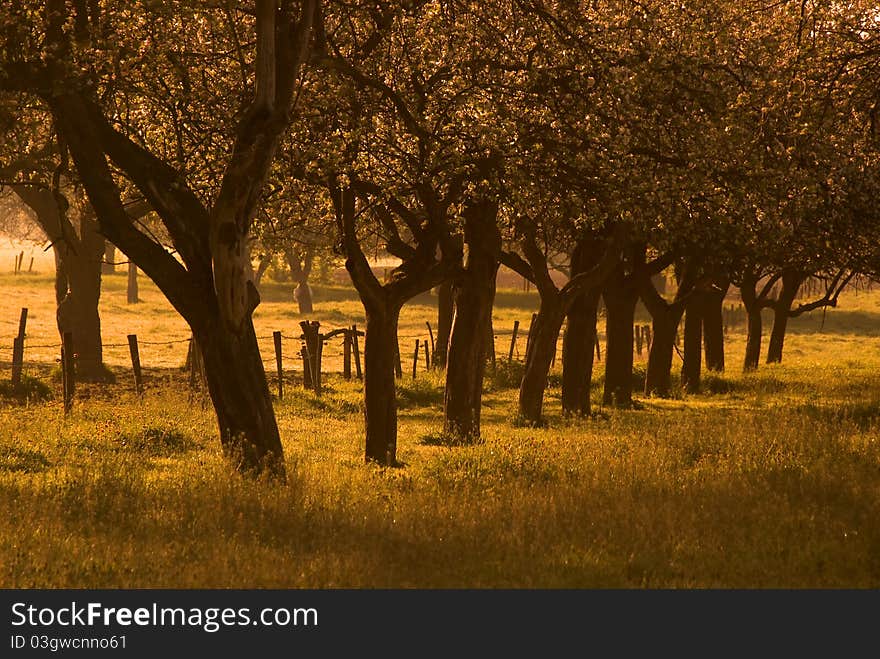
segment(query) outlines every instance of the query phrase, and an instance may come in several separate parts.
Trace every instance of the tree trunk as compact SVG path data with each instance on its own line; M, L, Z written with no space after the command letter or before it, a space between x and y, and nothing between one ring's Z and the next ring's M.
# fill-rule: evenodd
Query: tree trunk
M744 372L753 371L757 370L760 357L762 326L761 310L760 306L746 307L747 315L747 337L744 362Z
M68 274L70 288L62 301L58 306L56 315L59 332L63 337L65 332L72 332L73 342L76 357L77 378L93 381L111 381L112 377L103 364L101 325L98 308L100 295L100 266L96 263L92 272L71 270Z
M101 329L98 307L101 290L102 263L108 243L98 231L98 225L90 208L79 213L78 231L67 215L69 205L65 196L59 190L58 198L50 191L29 186L15 186L15 191L19 198L32 209L45 233L52 238L56 267L55 287L57 328L61 337L67 332L72 332L78 378L94 381L113 381L113 376L103 367Z
M783 347L788 322L793 303L804 280L803 276L795 272L785 272L782 277L782 287L779 297L772 306L774 315L772 328L768 344L767 363L782 363Z
M272 261L271 255L264 254L260 258L256 269L253 276L254 285L259 289L263 277L270 266Z
M594 348L596 340L596 327L598 307L601 293L596 290L578 296L572 303L567 315L567 323L563 339L562 366L562 404L563 414L589 415L591 411L591 384L594 360Z
M756 289L759 277L748 271L743 274L739 288L741 297L747 316L747 335L743 367L744 373L757 370L760 357L760 349L762 330L762 320L761 315L762 307L759 301Z
M723 314L724 301L729 285L729 280L716 281L717 287L706 293L703 323L706 368L710 371L723 372L725 365L725 356Z
M497 225L497 204L476 202L465 207L465 239L468 249L464 272L454 283L454 300L455 308L449 340L444 400L445 432L463 440L477 440L480 436L481 401L487 349L487 337L491 327L491 319L501 247L501 237Z
M128 268L127 291L127 304L136 304L140 302L139 298L138 277L138 271L137 267L133 261L129 261Z
M655 396L667 399L671 394L671 373L675 343L675 335L680 322L682 313L680 308L667 308L652 313L652 341L649 351L644 392L646 396Z
M441 283L437 288L438 296L438 309L437 332L435 350L432 360L434 368L445 368L447 364L447 356L453 320L454 310L453 281Z
M686 306L684 328L683 355L683 362L681 374L682 386L687 393L698 393L700 389L700 380L702 363L702 329L705 301L703 292L695 292L689 300Z
M102 275L115 273L116 247L110 241L105 241L104 256L101 266L101 273Z
M294 297L298 304L299 312L302 315L313 314L313 300L310 287L306 280L300 280L297 285L294 292Z
M605 384L602 403L622 408L632 407L633 373L633 328L635 307L638 300L637 289L621 271L607 283L603 291L603 297L606 309L606 341Z
M210 394L217 416L221 442L225 454L242 472L267 473L283 479L285 475L283 452L263 363L253 326L252 317L248 314L240 332L236 332L218 318L197 327L195 334L202 357Z
M310 246L304 249L300 248L286 248L285 253L292 279L296 284L294 292L294 298L298 304L299 312L302 315L312 314L314 310L312 292L308 282L314 259L315 248Z
M365 459L383 466L396 466L397 410L394 364L397 347L397 335L399 307L386 303L383 308L366 307L366 331L364 347L364 383L366 440Z
M543 423L542 414L543 398L547 385L548 375L555 352L558 338L565 315L565 311L560 296L542 295L540 308L531 327L523 377L519 393L518 412L521 420L528 424L537 425Z

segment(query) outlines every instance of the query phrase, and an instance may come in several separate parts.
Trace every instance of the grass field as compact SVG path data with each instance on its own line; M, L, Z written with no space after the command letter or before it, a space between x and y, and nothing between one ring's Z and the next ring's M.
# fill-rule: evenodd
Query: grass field
M70 417L63 418L54 361L57 344L51 274L0 275L2 378L8 380L10 347L21 306L29 306L27 373L46 382L54 396L45 401L0 402L0 587L879 587L880 571L880 292L846 293L838 308L791 321L784 363L742 377L743 326L729 328L726 375L706 377L704 395L641 401L641 410L619 411L598 407L594 419L566 421L559 413L558 370L546 397L547 429L513 427L517 367L504 364L487 381L484 411L485 444L452 448L441 444L442 377L421 369L415 382L407 372L415 337L426 337L425 320L434 321L434 297L425 294L404 310L401 327L405 377L400 381L400 470L364 466L360 385L331 375L321 399L296 387L299 375L290 359L286 397L275 405L292 478L286 488L240 478L222 461L212 410L188 392L181 367L187 344L141 345L142 359L150 376L143 402L134 397L126 347L107 348L106 360L118 377L117 385L83 388ZM142 279L142 305L125 305L125 276L107 276L102 304L104 343L125 344L125 334L137 333L142 342L187 339L188 331L154 287ZM285 332L285 354L295 354L298 317L287 285L268 282L256 318L258 335ZM495 313L498 353L506 355L514 319L525 328L538 300L533 293L502 289ZM363 310L350 289L318 287L315 318L329 328L363 321ZM271 359L271 339L264 340L265 358Z

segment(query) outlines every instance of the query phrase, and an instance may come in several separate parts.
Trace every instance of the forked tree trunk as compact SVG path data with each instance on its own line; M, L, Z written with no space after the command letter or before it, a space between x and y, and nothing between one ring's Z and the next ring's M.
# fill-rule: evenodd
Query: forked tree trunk
M606 309L606 345L605 384L602 403L622 408L632 407L633 375L633 332L634 314L638 296L636 287L621 271L607 283L603 291L603 297Z
M683 361L681 374L682 386L687 393L698 393L700 389L700 383L702 363L702 332L704 300L704 292L700 291L693 294L686 306L684 326L683 355Z
M671 374L676 332L680 323L682 312L678 307L667 307L661 310L657 309L652 315L652 337L647 366L644 392L646 396L655 396L667 399L671 394Z
M594 359L594 349L597 333L596 327L598 307L601 294L599 290L593 290L578 296L573 302L568 312L566 327L563 339L562 365L562 404L563 414L570 414L588 416L591 412L591 387Z
M432 358L434 368L445 368L447 364L447 356L454 312L453 282L449 281L441 284L437 287L438 306L437 333L434 353Z
M312 292L308 282L309 277L312 270L315 252L315 247L309 246L304 249L298 248L286 248L285 253L292 279L296 284L294 292L294 298L298 305L299 313L303 315L312 314L314 310Z
M487 337L490 331L497 272L500 263L501 237L497 225L497 205L493 203L470 203L465 209L465 240L468 247L468 255L464 271L454 284L455 309L449 341L444 400L445 432L463 440L478 440L480 435L481 400L487 350Z
M57 328L61 337L67 332L72 332L78 377L85 380L98 381L112 381L113 377L103 365L101 326L98 307L101 291L101 279L102 263L105 252L105 240L98 232L98 226L90 211L81 212L78 231L67 217L66 198L59 203L51 191L29 186L15 186L15 191L19 198L33 210L41 227L52 238L56 267L55 287Z
M772 306L773 312L773 324L768 344L767 363L778 363L782 361L784 341L792 306L797 295L804 278L799 272L785 272L782 277L782 287L778 298Z
M524 373L520 388L518 412L521 420L528 424L537 425L542 423L543 396L547 385L548 375L555 352L558 338L565 315L565 311L562 301L558 295L542 295L540 307L530 332Z
M399 306L386 304L382 307L366 306L366 331L364 347L364 383L366 439L365 460L384 466L395 466L397 462L396 452L397 444L397 408L394 367L397 345Z
M705 355L706 367L708 371L723 372L725 367L725 357L723 311L724 301L729 285L729 280L720 280L715 282L717 287L706 293L703 321Z
M261 356L253 326L252 317L248 315L239 332L233 331L218 318L200 325L195 332L197 344L201 351L209 391L216 412L224 454L243 472L266 473L283 478L285 474L283 451Z

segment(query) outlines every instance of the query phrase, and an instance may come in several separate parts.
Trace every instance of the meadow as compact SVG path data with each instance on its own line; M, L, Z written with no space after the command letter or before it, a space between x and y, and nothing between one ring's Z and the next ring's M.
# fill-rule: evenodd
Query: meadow
M436 323L435 296L424 294L405 307L401 323L404 376L400 381L399 469L364 466L360 383L329 374L322 397L298 387L298 316L289 284L267 281L255 318L258 336L284 331L287 388L275 405L291 478L286 486L239 477L222 459L212 409L189 391L183 365L187 344L141 345L141 357L149 375L143 398L135 396L126 347L108 348L105 359L117 376L116 385L82 386L71 414L65 418L60 398L51 274L44 268L32 275L0 274L1 379L8 381L10 347L21 305L29 308L26 375L45 384L47 399L0 397L0 587L236 587L493 587L690 588L717 587L879 587L880 575L880 292L846 292L837 308L792 320L783 363L741 375L744 326L733 322L727 336L727 373L704 376L703 393L664 400L638 398L637 410L615 410L601 407L601 361L595 375L593 418L569 419L560 416L558 359L545 401L547 428L524 428L513 425L519 364L505 360L514 319L525 329L538 298L520 287L499 289L495 314L498 363L486 378L482 445L446 446L442 439L443 374L420 368L414 381L409 368L415 338L427 337L426 320ZM123 345L126 334L137 333L141 341L185 341L190 333L156 289L141 277L141 304L125 305L125 275L106 276L101 306L104 343ZM363 310L350 287L317 285L314 318L329 328L363 322ZM273 366L270 338L263 341L268 368ZM636 380L643 370L645 356L636 359ZM338 371L334 349L327 366Z

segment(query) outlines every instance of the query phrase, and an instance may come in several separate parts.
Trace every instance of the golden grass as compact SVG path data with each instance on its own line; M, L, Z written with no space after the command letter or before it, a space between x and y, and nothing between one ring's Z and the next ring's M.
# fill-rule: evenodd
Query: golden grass
M549 426L540 430L512 426L515 390L490 385L484 402L484 444L460 447L438 445L443 380L435 372L401 380L399 456L406 468L383 470L362 464L361 385L331 375L323 398L290 386L276 407L291 476L286 488L241 478L221 459L211 409L189 399L179 367L186 349L142 351L143 362L155 370L142 403L130 391L126 352L107 355L121 382L110 388L85 388L70 417L63 418L59 401L0 405L0 587L877 587L880 583L880 363L877 341L880 294L848 294L820 327L820 313L793 322L786 346L786 362L744 378L738 372L744 343L734 327L729 338L728 375L706 377L706 394L668 400L642 400L643 410L599 410L594 419L570 421L559 416L559 390L551 386L546 399ZM125 334L136 331L143 340L184 337L188 332L151 285L143 283L144 304L132 309L124 304L124 276L108 277L102 307L105 343L124 343ZM28 344L56 342L49 276L16 276L0 275L4 299L0 343L11 343L19 305L32 308ZM288 301L289 286L268 284L256 320L259 334L293 333L299 318ZM323 289L315 317L332 326L363 321L362 310L349 290ZM505 290L496 311L496 331L507 330L515 318L527 327L535 295ZM404 310L401 335L425 335L424 320L433 320L432 297L427 294ZM28 351L28 360L49 362L55 352ZM31 364L29 373L45 376L46 366ZM509 336L498 336L499 353L505 352ZM405 359L412 354L409 339L401 342Z

